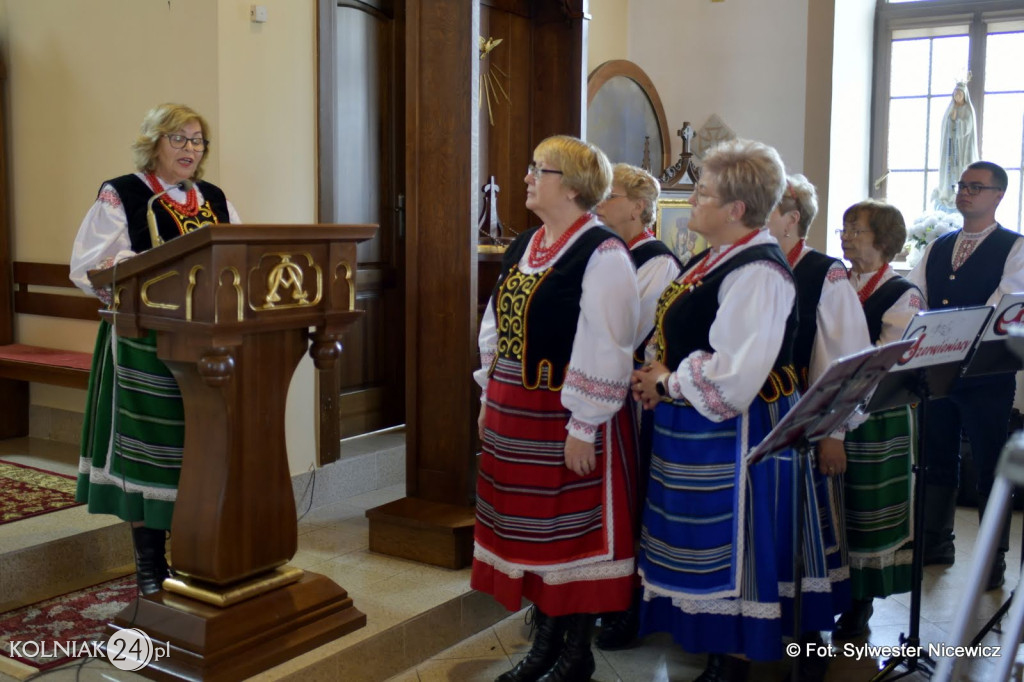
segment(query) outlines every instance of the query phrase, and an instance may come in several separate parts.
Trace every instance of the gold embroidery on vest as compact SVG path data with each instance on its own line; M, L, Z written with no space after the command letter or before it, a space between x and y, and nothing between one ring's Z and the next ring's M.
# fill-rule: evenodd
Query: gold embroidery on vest
M212 223L217 224L219 221L208 200L199 209L195 216L187 216L178 212L172 207L162 203L161 204L172 217L180 235L193 231L205 224Z
M667 347L664 330L664 319L667 312L677 299L693 287L691 283L683 283L679 280L675 280L666 287L659 298L656 309L654 333L651 340L655 345L656 354L655 359L659 362L665 364L667 355Z
M524 360L526 348L526 314L531 296L550 270L531 275L523 273L514 265L500 287L496 304L497 329L498 335L497 356L521 362Z
M758 395L767 403L774 403L782 397L787 397L792 395L796 391L799 384L798 374L792 365L787 365L781 368L781 373L773 369L770 373Z

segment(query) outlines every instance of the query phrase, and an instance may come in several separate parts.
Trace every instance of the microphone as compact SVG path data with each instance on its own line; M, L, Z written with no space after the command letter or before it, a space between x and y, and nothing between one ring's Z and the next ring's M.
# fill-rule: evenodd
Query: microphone
M191 179L187 179L170 186L152 196L147 200L146 211L146 217L151 239L151 249L164 243L164 241L160 236L157 227L155 215L152 208L154 202L161 197L166 194L173 188L177 188L187 192L191 190L195 184Z

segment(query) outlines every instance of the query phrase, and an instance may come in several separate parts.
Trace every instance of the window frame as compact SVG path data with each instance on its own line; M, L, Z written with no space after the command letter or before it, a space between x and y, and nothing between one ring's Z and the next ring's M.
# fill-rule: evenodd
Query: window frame
M975 128L979 133L979 146L981 142L980 131L984 130L985 52L989 24L1024 18L1024 0L918 0L914 2L891 3L886 0L876 0L873 83L869 190L873 198L882 198L888 170L889 103L892 37L894 32L902 29L927 28L967 24L969 42L968 65L971 77L967 87L975 110ZM984 156L984 148L979 148L980 153Z

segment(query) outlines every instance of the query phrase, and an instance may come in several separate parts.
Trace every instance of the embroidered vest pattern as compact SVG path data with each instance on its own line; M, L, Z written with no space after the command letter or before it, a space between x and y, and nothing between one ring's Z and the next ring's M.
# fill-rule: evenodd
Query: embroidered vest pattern
M497 349L497 357L523 362L525 357L526 343L526 321L530 298L550 270L530 275L522 273L517 266L513 266L508 275L501 284L496 301L496 325L498 334Z
M688 292L692 287L691 283L683 284L678 278L667 286L659 298L655 315L655 326L653 338L655 345L657 362L666 363L667 351L664 332L664 324L665 314L678 298Z

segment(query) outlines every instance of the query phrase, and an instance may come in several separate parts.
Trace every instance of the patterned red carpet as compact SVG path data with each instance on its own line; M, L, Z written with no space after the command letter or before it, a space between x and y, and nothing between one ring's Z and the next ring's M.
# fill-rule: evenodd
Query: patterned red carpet
M56 511L78 505L74 500L76 483L74 478L11 462L0 460L0 525L29 517Z
M106 642L105 628L123 608L137 596L134 574L0 614L0 649L3 655L41 671L56 667L99 651L93 643Z

